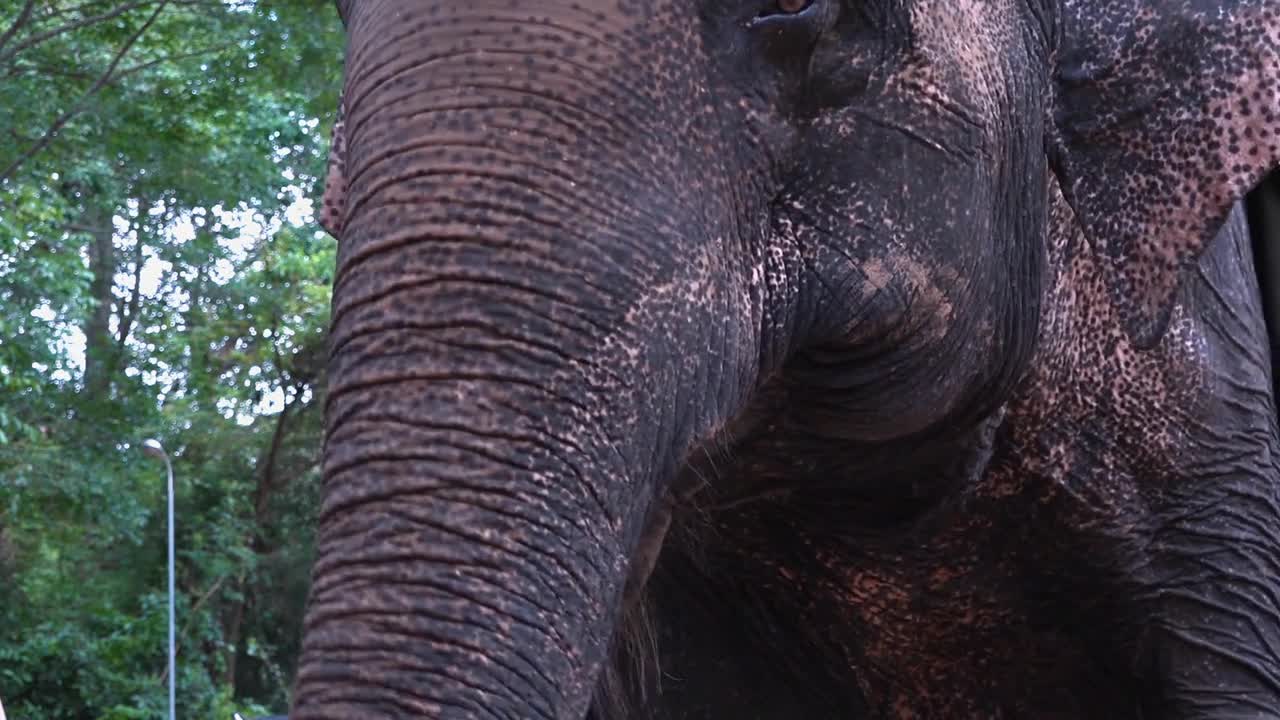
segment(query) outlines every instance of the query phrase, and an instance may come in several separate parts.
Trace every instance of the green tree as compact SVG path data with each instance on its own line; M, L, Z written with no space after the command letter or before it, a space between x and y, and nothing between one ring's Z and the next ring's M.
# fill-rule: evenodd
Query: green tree
M327 3L260 0L26 0L0 11L0 232L0 691L10 716L35 719L155 717L165 702L165 531L163 471L136 451L142 437L158 436L170 451L178 478L179 702L185 715L216 716L286 703L309 567L317 478L325 344L334 243L299 212L317 195L340 78L342 45L341 24Z

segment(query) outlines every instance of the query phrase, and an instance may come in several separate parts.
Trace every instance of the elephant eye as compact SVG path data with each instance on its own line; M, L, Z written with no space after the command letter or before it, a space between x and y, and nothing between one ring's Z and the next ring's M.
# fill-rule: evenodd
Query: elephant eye
M831 0L768 0L756 6L762 10L747 23L747 28L759 43L758 47L774 60L796 59L807 55L824 31L834 23L838 15L838 4Z
M814 0L778 0L776 4L776 10L773 14L778 14L783 15L800 13L812 5Z
M802 19L814 17L819 14L814 12L821 3L821 0L769 0L760 4L764 6L754 18L753 23L768 22L791 22Z

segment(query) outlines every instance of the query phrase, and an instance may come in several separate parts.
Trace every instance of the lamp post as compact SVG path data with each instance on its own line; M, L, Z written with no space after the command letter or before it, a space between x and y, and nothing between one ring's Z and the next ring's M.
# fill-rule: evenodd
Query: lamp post
M163 460L167 475L168 519L168 684L169 720L175 720L176 657L175 634L175 552L174 529L174 485L172 465L169 457L160 442L154 439L146 439L142 445L142 450L146 455Z

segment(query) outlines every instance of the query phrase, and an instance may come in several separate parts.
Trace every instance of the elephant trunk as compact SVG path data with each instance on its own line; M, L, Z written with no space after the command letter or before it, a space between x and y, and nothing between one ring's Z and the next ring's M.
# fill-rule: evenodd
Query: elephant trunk
M622 459L621 427L610 423L594 427L569 419L593 402L548 397L571 388L535 389L536 380L495 362L492 367L416 352L420 370L398 367L387 358L366 358L358 371L337 358L325 468L325 494L294 718L379 716L581 718L609 638L620 589L652 492ZM535 352L498 337L472 335L468 342L509 345L513 352ZM438 343L452 342L442 329Z
M620 612L620 599L655 502L691 447L737 412L758 371L761 300L747 285L751 270L725 258L722 230L706 218L707 197L682 200L659 135L645 134L636 94L595 39L621 30L608 13L585 12L576 2L474 0L468 3L352 3L348 20L346 209L335 286L322 506L315 567L292 718L304 720L381 716L580 719L586 712Z

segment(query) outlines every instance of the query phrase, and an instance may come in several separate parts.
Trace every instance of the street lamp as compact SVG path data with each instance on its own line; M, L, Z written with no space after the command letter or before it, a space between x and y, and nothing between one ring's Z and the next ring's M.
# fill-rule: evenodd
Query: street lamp
M148 439L142 443L142 450L146 455L163 460L167 474L168 519L168 680L169 720L175 720L176 655L175 636L175 568L174 513L174 483L172 466L168 455L158 440Z

